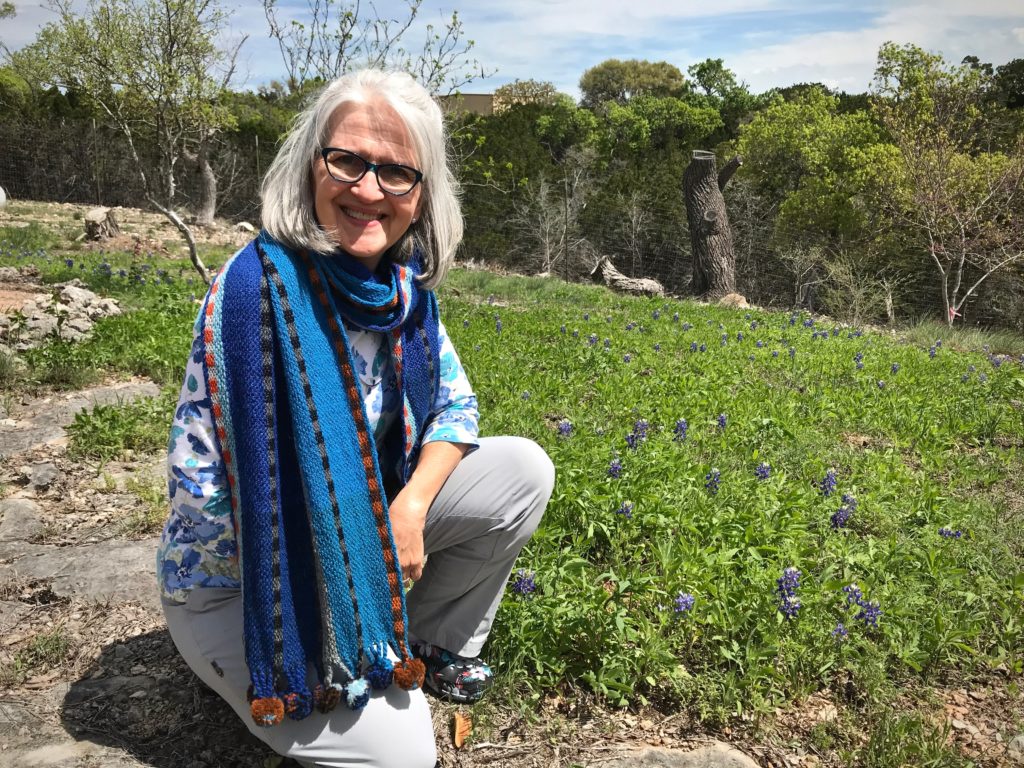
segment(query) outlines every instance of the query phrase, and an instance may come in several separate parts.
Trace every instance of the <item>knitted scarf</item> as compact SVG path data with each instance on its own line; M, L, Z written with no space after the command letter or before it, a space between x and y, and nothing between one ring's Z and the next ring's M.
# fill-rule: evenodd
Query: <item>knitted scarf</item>
M314 706L327 712L341 701L354 710L365 706L372 688L383 689L393 681L406 690L422 685L424 666L409 653L404 595L375 442L370 430L343 321L385 335L402 398L401 421L389 434L384 453L397 460L397 481L406 483L415 465L421 436L438 386L438 319L434 295L416 285L413 268L392 264L385 278L351 274L336 257L292 252L263 233L227 263L211 285L201 317L208 387L239 536L243 594L245 653L251 676L250 707L256 724L267 726L308 716ZM310 691L307 668L314 667L318 681ZM399 660L394 666L387 656L390 648Z

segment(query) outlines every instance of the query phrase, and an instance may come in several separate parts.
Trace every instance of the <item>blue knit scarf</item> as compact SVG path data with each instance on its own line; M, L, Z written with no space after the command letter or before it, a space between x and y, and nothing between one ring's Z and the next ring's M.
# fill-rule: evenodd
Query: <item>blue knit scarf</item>
M413 268L392 264L382 278L342 262L347 256L294 253L263 233L226 263L207 295L201 319L209 390L239 533L243 593L245 652L251 678L250 703L253 720L265 726L308 716L314 706L327 712L341 701L354 710L365 706L372 688L386 688L393 681L407 690L422 685L423 664L410 655L402 577L391 532L380 464L354 368L344 323L385 334L403 402L400 421L387 436L384 453L396 464L395 477L399 486L408 480L417 459L420 439L438 388L438 323L435 297L417 285ZM311 691L307 683L307 669L312 665L319 680ZM389 648L400 661L391 663Z

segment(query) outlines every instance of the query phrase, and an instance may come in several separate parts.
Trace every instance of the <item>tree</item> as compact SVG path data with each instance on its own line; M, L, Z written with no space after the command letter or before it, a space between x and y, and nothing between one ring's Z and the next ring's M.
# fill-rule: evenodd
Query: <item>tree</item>
M232 76L240 42L226 53L216 46L228 16L215 0L89 0L84 16L76 13L71 0L51 0L59 20L44 27L33 44L15 56L18 66L32 71L37 81L86 93L110 123L125 136L149 203L171 220L187 241L193 264L205 281L209 278L198 254L191 230L174 208L181 158L193 156L205 178L204 187L208 200L215 197L216 181L209 167L210 142L218 132L232 127L233 118L219 100ZM157 156L157 182L142 156L149 154Z
M992 87L992 76L985 68L968 63L950 67L942 58L918 48L887 43L880 48L874 80L875 112L890 135L897 150L887 189L886 209L896 224L905 228L918 254L932 263L939 277L944 317L950 325L963 313L964 305L988 278L1024 257L1024 229L1018 215L1024 200L1024 136L1019 135L1008 152L990 151L991 101L985 98Z
M626 60L610 59L585 71L580 80L581 105L588 108L595 108L609 101L622 105L639 95L680 97L687 92L688 87L682 72L675 66L666 62L651 62L644 60Z
M696 149L683 178L684 193L693 254L693 275L691 288L695 295L711 298L718 298L735 291L735 256L732 243L732 236L724 200L722 193L729 177L717 173L714 153Z
M495 114L500 114L512 107L531 104L546 106L555 106L564 94L560 94L552 82L541 82L530 79L528 80L515 80L496 89L493 95L493 110Z
M412 52L403 47L403 41L419 14L423 0L404 0L404 12L393 17L382 16L373 4L368 4L369 11L357 0L306 0L307 9L296 17L283 19L278 0L262 0L270 37L277 41L292 90L300 89L311 80L330 81L346 73L353 65L397 68L411 73L432 93L450 94L477 78L489 75L470 54L475 42L466 38L462 23L455 11L440 30L432 24L426 25L426 37L419 51Z
M695 93L691 99L697 104L714 108L720 113L723 126L722 132L715 138L721 140L734 138L741 123L751 114L765 105L768 97L761 97L751 94L746 84L738 81L732 71L725 67L722 59L709 59L690 66L687 71L694 83L704 93Z

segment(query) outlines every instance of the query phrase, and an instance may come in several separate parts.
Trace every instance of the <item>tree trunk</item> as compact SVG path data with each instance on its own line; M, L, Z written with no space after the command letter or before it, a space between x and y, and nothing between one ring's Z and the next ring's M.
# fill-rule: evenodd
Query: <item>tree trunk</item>
M693 272L691 288L694 294L709 299L722 297L726 294L735 292L735 259L728 217L716 169L714 153L696 149L690 164L684 173L683 186L693 254ZM722 185L728 181L727 176Z
M85 233L86 239L92 241L101 241L120 234L119 226L111 209L107 207L97 207L89 211L84 217Z
M217 180L210 163L210 137L203 137L197 153L196 160L199 177L199 192L195 214L195 223L199 226L209 227L213 225L216 208Z

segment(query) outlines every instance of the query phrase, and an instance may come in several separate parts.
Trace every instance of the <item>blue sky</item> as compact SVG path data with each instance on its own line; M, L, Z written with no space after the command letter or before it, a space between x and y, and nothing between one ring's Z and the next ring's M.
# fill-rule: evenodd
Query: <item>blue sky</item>
M579 76L587 68L611 57L670 61L681 69L707 58L719 58L756 92L800 82L817 81L855 93L869 87L878 48L884 42L913 43L957 62L970 53L998 65L1024 56L1024 0L884 0L803 2L799 0L719 0L699 3L683 0L424 0L417 29L410 30L407 46L418 49L426 22L441 26L454 10L459 12L467 36L475 41L474 57L493 75L464 89L470 92L487 92L514 79L546 80L577 97ZM261 2L223 2L233 10L231 36L250 35L242 50L241 73L248 88L282 77L284 70L276 44L268 38ZM31 41L39 27L53 16L35 1L14 0L18 16L0 23L0 40L14 50ZM283 13L302 20L308 0L279 0ZM400 0L377 0L381 14L400 15L405 4Z

